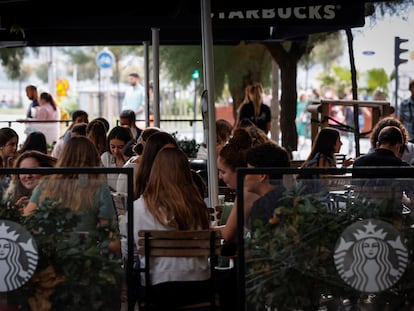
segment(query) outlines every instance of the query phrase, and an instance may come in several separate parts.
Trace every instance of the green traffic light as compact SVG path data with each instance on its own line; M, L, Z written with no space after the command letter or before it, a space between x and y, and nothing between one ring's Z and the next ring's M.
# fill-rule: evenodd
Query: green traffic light
M192 79L197 80L198 80L200 75L199 74L199 70L195 69L192 74Z

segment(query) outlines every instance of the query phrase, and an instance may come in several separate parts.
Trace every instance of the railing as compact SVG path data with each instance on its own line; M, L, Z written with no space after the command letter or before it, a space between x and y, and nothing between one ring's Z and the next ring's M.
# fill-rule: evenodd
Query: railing
M188 138L194 138L199 142L203 141L203 120L199 119L173 119L169 118L160 120L162 129L171 133L176 132ZM0 120L0 124L2 123L6 123L8 127L15 128L19 125L20 126L25 124L48 123L55 123L57 122L63 124L67 127L74 121L69 119L61 120L25 120ZM116 125L119 125L119 119L116 120ZM139 121L145 121L143 120L136 120Z

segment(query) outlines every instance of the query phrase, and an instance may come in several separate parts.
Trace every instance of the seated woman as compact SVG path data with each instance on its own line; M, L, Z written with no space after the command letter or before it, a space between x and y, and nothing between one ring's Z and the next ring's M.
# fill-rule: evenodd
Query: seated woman
M198 190L193 180L188 159L184 152L174 147L166 147L158 152L152 166L148 182L143 193L134 203L134 232L141 230L188 230L209 229L210 223L210 215L208 209L201 196L197 195ZM189 297L197 300L197 296L202 295L209 291L205 287L208 283L202 281L208 280L210 275L208 262L208 258L199 257L193 258L159 257L151 260L151 274L152 284L156 286L152 292L157 295L157 285L162 294L157 300L159 310L173 310L175 305L179 305L183 301L188 301ZM192 282L190 287L183 291L181 281ZM145 264L145 257L140 255L139 263L142 268ZM134 236L136 247L140 249L137 235ZM142 278L141 285L145 285Z
M39 184L34 190L28 204L24 210L24 215L26 216L35 211L44 200L49 199L62 203L61 207L66 207L74 211L79 211L82 215L75 231L87 232L95 230L99 226L111 223L117 226L117 218L109 187L108 187L105 174L89 174L67 173L65 174L54 174L43 177ZM55 167L101 167L101 161L97 150L89 139L83 136L72 137L65 145L61 156L57 162ZM113 234L109 238L108 248L117 255L120 255L120 239ZM56 190L58 186L59 191Z
M26 206L28 202L33 190L37 185L42 175L29 173L21 173L12 175L10 184L3 196L3 200L10 203L13 206L17 208L22 208ZM40 151L34 150L29 150L20 154L20 155L16 160L14 164L14 168L29 168L50 167L54 167L56 163L56 159Z
M339 153L342 143L339 131L335 128L325 127L320 130L315 139L310 153L308 157L300 167L301 168L337 168L335 153ZM319 192L322 187L321 178L328 178L333 175L327 174L310 174L307 172L301 172L295 177L299 180L300 178L309 192ZM354 158L349 158L344 160L343 167L347 167L353 164Z
M11 128L7 127L2 127L4 128L0 128L0 167L7 168L12 167L14 162L18 155L17 151L18 145L19 137L16 131ZM11 178L9 174L0 174L0 193L2 197L2 195L9 185Z
M156 127L146 127L141 133L134 146L132 150L135 155L131 156L124 165L124 167L133 167L136 174L141 157L147 140L151 135L155 133L160 132L160 129ZM119 193L127 193L127 176L124 174L119 174L117 180L116 191Z
M252 142L251 138L246 129L239 128L234 131L233 136L226 145L224 145L219 154L217 160L217 166L219 173L219 177L226 185L230 189L236 190L237 186L237 167L247 167L246 156L247 151L251 148ZM227 242L236 242L237 238L237 198L236 198L229 216L225 225L223 226L218 226L221 232L223 239ZM253 202L260 197L256 194L244 190L244 206L245 220L248 220Z
M133 139L132 136L131 130L128 128L120 126L114 126L109 132L107 138L107 144L108 150L101 154L101 161L104 167L123 167L128 159L122 152L125 146ZM116 191L116 186L117 182L118 174L107 174L108 185L110 186L111 191Z
M48 145L46 141L46 137L42 132L38 131L33 131L35 132L32 132L28 135L27 136L22 146L18 151L19 154L21 154L25 152L25 151L36 150L46 154L48 153Z
M321 129L317 135L311 151L308 157L301 167L316 167L323 168L336 167L336 162L335 153L339 153L342 143L339 131L333 128L326 127ZM354 159L350 158L345 160L343 166L346 167L352 165Z

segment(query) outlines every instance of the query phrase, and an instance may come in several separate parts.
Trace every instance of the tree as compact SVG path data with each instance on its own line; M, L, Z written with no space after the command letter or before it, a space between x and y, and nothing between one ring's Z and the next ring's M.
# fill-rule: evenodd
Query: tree
M290 151L297 150L297 136L295 122L297 91L296 93L297 65L302 56L311 52L317 42L323 42L327 37L327 33L322 33L309 36L307 41L300 42L296 41L280 43L281 42L265 42L263 43L269 51L273 58L280 65L281 79L281 98L280 102L281 108L280 124L282 136L282 145ZM414 3L414 0L395 0L393 1L383 1L376 3L367 3L365 7L365 16L372 16L372 20L379 18L386 13L395 14L401 14L406 8ZM353 42L352 32L349 28L345 30L347 36L351 67L351 76L353 99L357 99L356 68L353 53Z
M309 53L305 53L299 61L299 65L303 66L307 74L310 69L317 64L321 64L325 72L333 62L343 55L344 45L342 37L340 32L334 32L326 35L326 39L315 46ZM308 79L306 76L306 88L308 88Z
M377 90L380 89L386 92L389 81L390 81L388 76L384 69L385 68L377 68L366 71L366 75L367 91L371 94Z
M279 64L281 81L281 93L280 104L281 108L280 119L280 125L282 136L282 145L290 152L297 150L298 137L295 123L296 113L297 91L296 87L297 83L297 68L299 60L301 59L303 55L307 55L319 44L332 36L332 33L321 33L317 34L311 35L306 40L300 41L274 42L264 42L263 44L267 49L274 60Z
M19 47L17 48L0 48L0 56L1 64L3 67L7 76L11 80L22 80L28 72L23 72L22 68L22 64L25 57L29 54L30 50L37 55L40 49L36 48L29 48L31 49Z
M271 59L269 54L264 46L260 44L246 44L242 41L239 45L233 46L214 46L214 53L215 99L220 98L226 85L227 85L233 99L234 107L234 114L243 99L245 86L253 82L262 82L264 86L270 85ZM194 69L198 69L202 73L202 52L200 46L160 46L160 60L169 78L174 81L182 85L188 85L191 81L191 75Z

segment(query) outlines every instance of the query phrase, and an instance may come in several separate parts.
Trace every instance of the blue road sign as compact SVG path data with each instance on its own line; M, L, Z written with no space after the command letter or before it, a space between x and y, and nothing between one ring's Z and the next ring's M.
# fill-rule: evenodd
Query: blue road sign
M96 59L97 64L99 68L104 69L108 69L112 67L114 62L114 55L107 49L103 49L105 50L100 51L97 56Z

